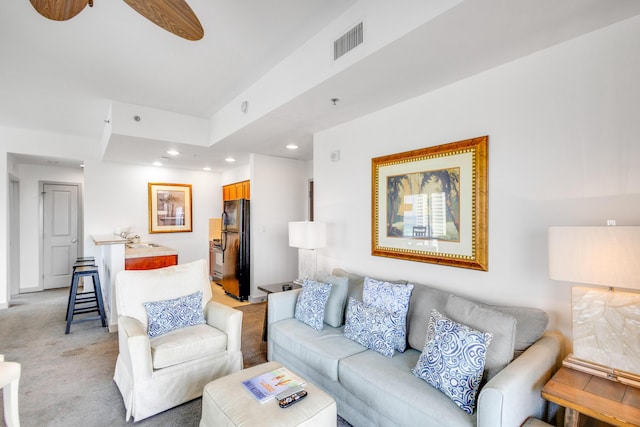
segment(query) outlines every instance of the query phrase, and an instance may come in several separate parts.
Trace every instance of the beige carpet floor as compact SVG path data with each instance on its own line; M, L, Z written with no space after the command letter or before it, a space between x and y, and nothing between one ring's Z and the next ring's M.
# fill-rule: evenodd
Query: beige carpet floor
M61 426L125 426L125 411L121 396L112 378L118 352L117 333L109 333L96 321L73 324L69 335L65 335L65 314L68 290L61 289L21 295L13 299L10 309L0 311L0 353L5 355L6 360L22 363L22 372L19 389L20 417L22 427ZM249 356L245 358L245 366L266 362L266 345L261 341L265 304L244 304L237 308L244 312L242 346ZM137 423L136 426L197 426L201 415L201 399L197 399ZM0 420L4 417L0 404Z
M64 335L68 288L20 295L13 297L10 309L0 310L0 353L5 355L6 360L19 362L23 366L19 387L20 419L22 427L71 427L132 426L133 422L125 423L125 410L120 393L112 379L118 350L117 333L108 333L97 320L72 325L70 335ZM266 343L262 341L263 326L266 303L252 304L239 302L218 292L216 299L243 311L242 349L246 368L266 361ZM136 423L136 427L159 426L178 426L183 427L198 426L201 414L201 399L199 398ZM338 426L350 426L338 417ZM0 421L5 416L0 404Z

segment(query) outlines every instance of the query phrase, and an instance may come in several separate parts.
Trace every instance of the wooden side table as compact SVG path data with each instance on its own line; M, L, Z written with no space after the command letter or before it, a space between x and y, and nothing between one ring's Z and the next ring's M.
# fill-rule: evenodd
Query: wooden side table
M288 291L301 288L301 285L290 281L291 282L286 282L274 284L258 286L258 290L260 290L268 294ZM263 336L262 340L266 342L267 340L267 332L268 324L267 326L268 318L268 301L265 311L265 316L263 330Z
M625 427L640 426L640 389L566 367L562 367L542 389L542 396L547 400L566 408L564 422L565 427L578 427L581 413L588 416L615 426Z

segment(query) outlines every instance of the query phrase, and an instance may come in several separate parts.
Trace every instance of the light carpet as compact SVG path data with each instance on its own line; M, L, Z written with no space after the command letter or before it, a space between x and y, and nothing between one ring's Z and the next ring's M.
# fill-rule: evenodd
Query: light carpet
M99 321L90 321L71 325L71 334L65 335L65 314L68 295L68 288L20 295L13 298L10 309L0 310L0 354L5 354L5 360L22 363L22 372L19 388L20 419L22 427L61 426L117 426L134 425L125 421L125 410L121 396L113 380L113 375L118 349L117 333L108 333L106 328L102 328ZM246 368L266 361L266 343L261 341L265 303L245 305L236 308L243 311L242 347ZM201 399L199 398L136 423L135 426L198 426L201 414ZM338 426L350 426L343 420L338 418ZM4 417L0 404L0 421Z

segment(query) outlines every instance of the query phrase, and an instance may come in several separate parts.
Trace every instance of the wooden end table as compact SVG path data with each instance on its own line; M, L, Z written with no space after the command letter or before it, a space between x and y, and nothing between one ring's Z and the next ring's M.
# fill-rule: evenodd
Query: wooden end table
M293 282L292 280L288 282L258 286L258 290L264 291L267 295L267 305L265 311L265 316L263 330L263 335L262 339L265 343L267 341L268 315L268 294L288 291L301 288L301 285Z
M542 389L542 396L547 400L566 408L564 422L564 427L578 427L581 414L588 416L615 426L625 427L640 426L640 389L566 367L562 367Z

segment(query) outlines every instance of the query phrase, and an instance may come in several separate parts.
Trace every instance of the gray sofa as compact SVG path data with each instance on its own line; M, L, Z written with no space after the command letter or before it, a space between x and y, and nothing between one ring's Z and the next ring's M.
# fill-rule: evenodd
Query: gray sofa
M559 367L563 353L563 337L558 332L546 331L548 316L539 309L487 305L463 299L447 292L424 285L414 284L407 317L407 350L402 353L396 351L391 359L343 336L344 325L335 327L325 323L321 332L294 318L295 307L300 290L269 294L268 299L268 360L281 363L322 388L336 399L339 415L355 426L452 426L513 427L520 426L530 417L549 420L552 415L540 394L541 388ZM433 308L446 315L455 310L455 301L503 313L514 318L515 339L513 360L497 372L480 388L474 412L470 415L461 409L446 395L411 373L425 345L427 325ZM362 300L363 277L335 269L329 279L344 278L342 283L348 283L347 296ZM336 310L342 315L346 301L334 298L335 285L326 307L327 312Z

